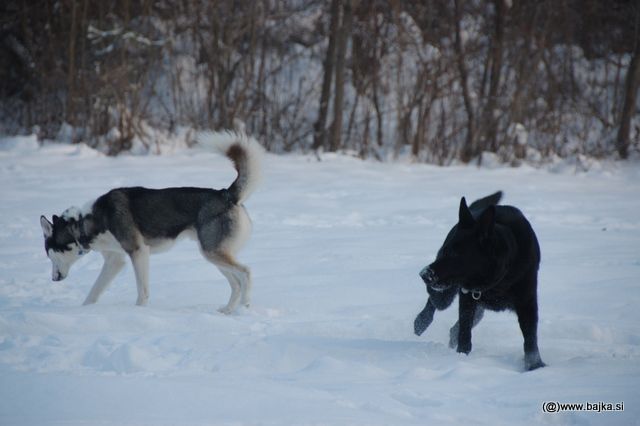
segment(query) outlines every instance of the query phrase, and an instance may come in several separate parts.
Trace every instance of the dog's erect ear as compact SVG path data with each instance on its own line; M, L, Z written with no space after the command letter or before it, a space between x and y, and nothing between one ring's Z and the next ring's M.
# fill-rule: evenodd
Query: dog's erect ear
M51 236L53 232L53 226L51 222L49 222L45 216L41 216L40 219L41 226L45 237L47 237L47 238Z
M484 211L478 219L477 223L478 229L479 234L481 238L485 238L489 236L493 232L495 223L495 206L490 206Z
M471 227L475 223L470 211L469 210L466 203L465 197L462 197L460 202L459 213L459 224L463 227Z

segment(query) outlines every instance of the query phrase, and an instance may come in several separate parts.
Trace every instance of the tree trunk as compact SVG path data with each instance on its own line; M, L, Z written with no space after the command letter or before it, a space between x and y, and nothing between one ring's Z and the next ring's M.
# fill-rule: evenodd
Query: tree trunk
M346 52L349 36L351 32L352 14L351 0L346 0L343 5L343 11L342 22L336 42L336 77L334 104L334 119L331 130L330 151L335 152L341 148L341 140L343 117L344 79L346 56Z
M334 71L334 67L336 56L336 38L338 33L340 13L342 4L342 0L332 0L330 8L331 19L330 24L328 45L324 65L324 72L319 109L318 118L314 125L314 141L312 147L315 150L325 146L326 138L326 124L329 100L330 99L332 79Z
M78 81L82 95L84 101L82 105L83 110L81 114L82 120L81 127L87 127L88 123L88 112L91 111L91 97L89 93L87 81L87 50L86 46L87 34L88 20L87 16L88 12L88 0L83 0L82 11L82 15L80 25L80 37L81 41L80 46L80 64L78 76Z
M486 105L484 122L486 127L482 149L488 149L495 152L498 146L497 139L497 118L494 112L497 107L498 92L500 81L502 65L503 46L504 36L504 21L505 9L504 0L494 0L495 14L495 31L492 42L490 52L491 66L488 99Z
M628 158L629 138L631 119L636 108L636 103L638 88L640 84L640 49L637 44L635 51L629 65L626 77L624 102L622 110L618 132L616 140L616 146L619 154L622 159Z
M69 123L74 123L74 118L73 116L74 112L73 98L75 97L75 55L75 49L77 34L77 21L76 16L77 4L76 0L72 0L71 22L71 26L69 38L68 55L67 93L66 114L65 121Z
M461 22L462 18L460 8L460 0L454 0L454 16L455 36L454 47L456 51L456 58L465 108L467 115L467 133L465 143L459 156L464 163L469 162L476 152L475 141L475 121L474 112L468 85L468 75L464 60L464 55L461 36Z

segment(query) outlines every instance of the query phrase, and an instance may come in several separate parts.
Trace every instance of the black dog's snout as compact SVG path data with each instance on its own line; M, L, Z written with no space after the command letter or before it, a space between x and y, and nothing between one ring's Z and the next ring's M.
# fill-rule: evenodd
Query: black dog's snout
M437 276L435 272L428 266L427 266L420 272L420 276L426 284L432 284L436 282L437 280Z

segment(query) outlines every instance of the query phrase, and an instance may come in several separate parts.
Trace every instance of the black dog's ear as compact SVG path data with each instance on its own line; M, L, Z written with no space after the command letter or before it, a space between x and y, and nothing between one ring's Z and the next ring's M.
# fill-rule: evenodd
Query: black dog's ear
M485 238L489 236L493 232L495 223L495 206L490 206L484 211L478 219L477 223L478 229L479 234L481 238Z
M53 227L52 223L48 221L48 219L44 216L40 216L40 221L44 236L47 238L51 236L53 233Z
M53 215L52 217L52 221L54 225L58 222L60 221L60 219L57 215Z
M459 213L459 224L463 227L471 227L475 223L470 211L466 203L465 197L462 197L460 202Z

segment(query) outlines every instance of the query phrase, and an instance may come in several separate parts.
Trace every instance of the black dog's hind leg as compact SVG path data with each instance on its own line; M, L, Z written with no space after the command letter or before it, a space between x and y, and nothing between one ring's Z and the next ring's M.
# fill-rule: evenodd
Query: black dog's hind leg
M525 369L529 371L546 366L541 359L537 343L537 332L538 312L536 288L537 288L537 275L530 277L528 283L524 283L519 287L528 289L528 293L525 297L516 298L516 303L515 310L517 315L520 328L524 338L524 350L525 354L524 359L525 365Z
M436 308L432 301L430 297L429 297L426 304L424 308L417 316L414 321L414 333L419 336L426 330L433 320L434 315Z
M457 322L451 327L450 332L450 337L449 346L451 349L456 348L458 343L459 327L459 321L455 321ZM472 328L476 326L482 319L484 314L484 308L480 305L476 305L475 312L473 319Z
M459 294L459 309L458 332L457 352L468 354L471 352L472 345L471 340L471 330L473 325L475 313L477 305L476 301L472 297L471 293L463 294Z
M537 343L537 322L538 318L537 311L537 301L535 298L527 304L516 306L516 313L518 317L518 321L524 338L524 350L525 354L524 358L525 366L525 370L530 371L545 366L544 362L541 359Z

